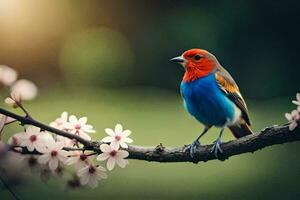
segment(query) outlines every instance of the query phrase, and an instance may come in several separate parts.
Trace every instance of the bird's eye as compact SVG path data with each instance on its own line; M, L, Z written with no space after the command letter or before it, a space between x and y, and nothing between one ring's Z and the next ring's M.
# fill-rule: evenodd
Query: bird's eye
M197 54L197 55L194 56L195 61L196 60L200 60L201 58L201 56Z

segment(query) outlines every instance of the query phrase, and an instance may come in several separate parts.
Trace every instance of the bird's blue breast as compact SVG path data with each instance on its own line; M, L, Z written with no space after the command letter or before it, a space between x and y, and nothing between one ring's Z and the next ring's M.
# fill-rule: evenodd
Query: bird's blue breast
M209 75L187 83L183 81L181 84L181 91L184 101L184 105L188 112L197 119L197 120L206 125L217 126L223 126L227 120L233 121L235 118L235 104L222 92L217 83L214 72Z

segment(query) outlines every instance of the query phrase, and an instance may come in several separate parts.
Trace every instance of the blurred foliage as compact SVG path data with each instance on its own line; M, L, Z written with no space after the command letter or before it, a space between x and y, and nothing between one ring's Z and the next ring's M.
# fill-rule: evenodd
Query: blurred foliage
M267 98L294 94L299 84L299 72L298 62L300 30L298 26L300 18L298 12L300 5L298 1L288 0L284 2L267 0L263 1L256 0L240 1L180 1L168 0L159 2L144 0L119 1L97 0L80 1L76 0L40 1L31 0L24 2L16 0L2 0L0 4L0 62L19 69L24 77L33 76L40 85L48 88L52 86L64 84L65 77L68 82L94 86L116 87L143 86L156 87L177 90L183 72L180 67L168 62L169 58L180 54L185 50L196 47L206 49L214 53L222 64L228 69L238 82L245 96L252 98ZM46 78L40 74L47 74Z
M82 84L94 85L92 84L114 85L118 86L127 80L127 78L133 64L133 54L127 40L119 33L108 29L103 28L101 29L89 30L71 35L65 43L62 50L61 57L61 63L66 79L72 83L70 84L84 85Z

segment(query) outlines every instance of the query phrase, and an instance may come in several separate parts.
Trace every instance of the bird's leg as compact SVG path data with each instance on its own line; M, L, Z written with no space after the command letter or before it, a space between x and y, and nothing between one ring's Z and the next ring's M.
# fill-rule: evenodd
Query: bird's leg
M221 153L222 155L223 151L221 147L220 148L221 142L222 144L221 138L225 129L227 126L229 122L229 121L228 119L222 128L217 139L215 140L212 148L211 153L214 153L215 157L218 158L218 153Z
M202 136L212 127L210 126L205 126L204 130L202 132L196 139L196 140L193 141L192 144L188 145L186 149L186 151L189 151L190 157L193 158L195 153L196 153L196 149L200 146L200 141L199 141Z

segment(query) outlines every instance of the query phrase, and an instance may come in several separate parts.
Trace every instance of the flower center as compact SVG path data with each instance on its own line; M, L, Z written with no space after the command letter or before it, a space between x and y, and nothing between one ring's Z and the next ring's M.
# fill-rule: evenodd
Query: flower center
M18 139L16 137L12 137L12 144L16 146L19 144Z
M116 156L117 152L117 151L114 150L110 152L110 154L112 157Z
M120 135L116 135L115 138L115 140L120 141L121 140L121 136Z
M52 151L51 152L51 156L53 157L57 156L57 154L58 152L54 150Z
M89 168L89 173L91 174L95 173L96 169L95 171L95 167L91 166Z
M76 130L80 130L81 129L81 125L80 124L76 124L75 127Z
M35 135L31 135L29 139L31 142L35 142L37 140L37 136Z
M87 158L88 157L84 154L81 154L80 156L80 160L85 161Z

